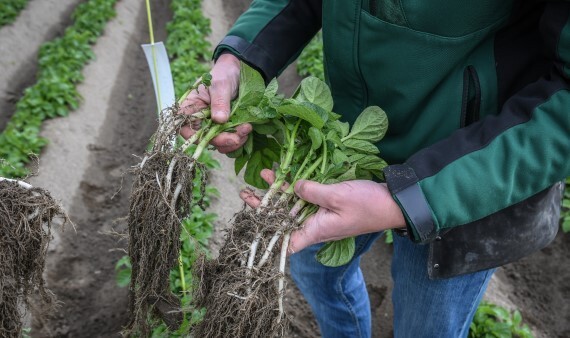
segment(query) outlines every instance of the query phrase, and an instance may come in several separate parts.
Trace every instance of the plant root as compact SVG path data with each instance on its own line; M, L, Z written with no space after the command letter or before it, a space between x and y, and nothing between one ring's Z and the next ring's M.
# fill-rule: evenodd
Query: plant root
M279 311L281 294L278 288L279 281L283 276L276 263L280 257L280 248L272 240L276 234L290 231L296 224L285 209L271 204L262 210L243 210L235 216L233 224L226 235L226 240L217 259L208 261L203 257L196 261L193 267L195 285L193 297L194 305L198 308L206 307L206 313L204 319L194 327L192 332L195 337L234 337L238 338L275 337L284 337L288 323L286 316ZM263 259L273 264L253 264L251 269L245 264L251 251L251 244L257 238L255 261L259 262Z
M153 148L144 157L139 165L133 167L132 172L135 177L131 193L128 220L128 237L129 241L128 252L132 267L132 274L129 288L130 294L130 302L129 306L131 317L122 334L127 335L133 334L145 337L150 336L149 319L161 318L171 330L176 330L182 322L183 316L179 299L170 290L170 271L178 265L180 247L181 221L190 215L192 206L192 191L195 177L201 176L200 190L204 191L207 180L206 168L180 150L174 150L174 143L178 130L189 120L183 115L176 115L177 105L163 114L153 141ZM196 202L202 207L203 200Z
M58 305L55 296L47 287L43 275L48 244L52 237L51 232L55 217L62 219L62 226L70 220L65 212L46 190L25 185L15 181L0 180L0 337L17 338L22 337L22 319L24 315L21 305L27 310L33 311L36 316L54 311ZM35 313L34 308L38 308L38 300L42 313Z

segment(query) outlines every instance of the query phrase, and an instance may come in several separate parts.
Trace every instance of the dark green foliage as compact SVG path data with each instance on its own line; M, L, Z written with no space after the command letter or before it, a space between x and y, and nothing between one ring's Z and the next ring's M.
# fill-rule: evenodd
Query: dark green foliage
M323 41L322 34L323 33L319 32L304 49L297 61L297 71L301 77L305 77L310 76L314 76L324 81L325 79L324 73L323 54Z
M522 317L519 311L510 312L504 308L494 304L483 302L478 308L474 317L473 321L470 326L469 338L533 338L532 333L527 325L522 323Z
M167 24L168 36L165 44L171 59L171 69L175 84L175 89L176 97L180 97L185 91L193 85L195 80L202 74L208 72L209 68L207 61L210 59L211 55L210 45L205 38L211 33L210 22L201 12L201 0L173 0L171 3L171 8L173 12L173 20Z
M49 118L68 115L71 110L76 109L79 105L81 98L76 89L77 84L83 80L82 69L94 56L90 47L102 33L105 25L108 20L115 16L114 5L117 0L90 0L79 5L72 14L74 23L66 29L63 36L41 46L38 57L39 69L36 83L25 90L24 94L16 104L16 111L4 130L0 135L0 157L7 162L0 166L0 176L9 177L23 177L29 172L25 166L30 160L30 154L39 154L42 148L47 144L47 140L39 136L40 129L43 121Z
M17 17L21 11L21 10L25 8L29 0L2 0L0 3L0 27L13 22Z

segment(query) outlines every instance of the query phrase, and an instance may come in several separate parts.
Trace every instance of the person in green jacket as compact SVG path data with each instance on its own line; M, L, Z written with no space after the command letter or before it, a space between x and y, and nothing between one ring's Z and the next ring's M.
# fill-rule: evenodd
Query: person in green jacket
M550 243L557 233L562 178L570 175L570 162L566 157L570 149L570 1L506 1L380 0L255 0L215 49L211 88L191 94L182 105L188 115L211 104L214 121L222 123L228 118L230 101L237 93L240 59L259 70L268 82L297 57L303 48L321 28L323 33L326 79L332 90L336 112L341 113L344 121L353 122L360 110L374 104L386 110L390 123L388 134L378 145L389 165L385 170L386 183L355 181L329 185L308 181L299 181L294 190L302 198L321 207L318 213L307 221L303 229L293 233L290 246L292 276L313 309L323 337L371 337L370 304L359 265L360 257L385 229L397 229L392 266L395 337L466 337L475 311L495 268L534 252ZM329 269L315 261L315 253L323 242L357 235L356 256L348 265ZM224 154L243 145L252 126L242 124L235 133L221 135L212 143ZM256 196L243 195L247 203L256 206ZM180 132L186 137L194 132L189 125ZM271 181L270 170L261 174Z

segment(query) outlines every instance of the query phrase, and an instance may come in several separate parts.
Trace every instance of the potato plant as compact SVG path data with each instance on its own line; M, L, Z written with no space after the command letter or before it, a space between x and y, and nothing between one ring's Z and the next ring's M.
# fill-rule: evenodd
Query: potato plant
M339 120L340 116L332 111L333 103L330 91L325 83L314 77L304 79L291 99L277 94L277 81L272 81L266 88L260 74L242 64L239 95L233 105L229 123L206 127L210 130L202 132L207 134L216 128L227 131L244 122L253 124L253 131L243 148L233 153L236 174L245 168L245 181L258 188L268 188L258 175L263 168L275 168L275 181L267 190L258 209L252 210L246 209L237 214L218 258L212 261L199 260L193 269L200 281L194 297L195 307L206 307L205 319L194 327L193 333L197 336L271 337L285 335L286 315L283 309L286 257L291 232L300 227L304 220L318 210L317 206L309 204L294 195L293 186L298 180L308 179L324 183L333 183L356 179L382 178L382 168L387 164L376 155L380 152L375 145L384 135L387 129L387 115L378 107L368 107L359 116L352 127ZM354 237L327 244L317 257L322 263L332 267L346 264L354 255Z

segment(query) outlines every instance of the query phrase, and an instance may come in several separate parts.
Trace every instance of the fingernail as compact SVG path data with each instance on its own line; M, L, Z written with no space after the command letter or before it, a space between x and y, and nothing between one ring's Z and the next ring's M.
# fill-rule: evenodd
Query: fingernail
M304 180L299 180L295 185L294 190L296 194L298 194L302 193L303 183L304 185Z
M225 120L227 116L228 115L224 112L218 111L216 113L215 111L213 117L217 120Z

